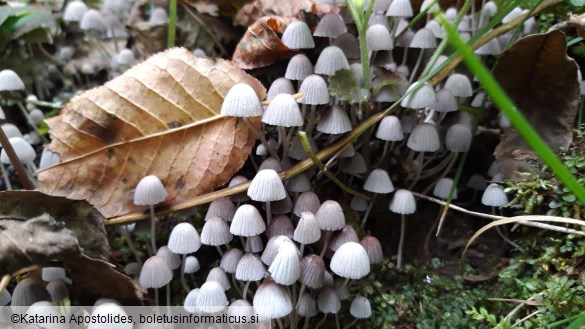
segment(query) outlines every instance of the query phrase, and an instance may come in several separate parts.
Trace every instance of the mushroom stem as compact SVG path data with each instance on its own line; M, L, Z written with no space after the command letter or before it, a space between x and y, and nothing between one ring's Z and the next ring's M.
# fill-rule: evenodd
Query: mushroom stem
M336 312L335 315L336 328L339 329L340 329L339 317L338 314L340 313Z
M155 295L155 306L159 306L159 293L158 288L156 288L154 289Z
M403 55L403 59L402 60L401 65L405 65L406 63L409 47L405 47Z
M133 254L138 264L142 265L142 262L135 245L128 231L125 226L121 226L120 229L121 229L121 233L128 246L128 247Z
M310 321L309 321L311 317L310 316L306 316L308 317L305 317L304 326L303 324L303 329L307 329Z
M277 319L276 320L276 321L278 325L279 329L284 329L283 323L282 322L280 318L279 318Z
M295 306L295 314L298 314L298 309L300 305L301 298L305 290L306 286L304 283L302 283L299 292L297 302Z
M271 225L270 224L272 218L271 203L272 202L268 201L266 203L266 209L267 221L267 225Z
M312 132L315 120L316 105L311 105L311 109L308 121L307 126L305 130L307 132L312 136Z
M320 257L323 258L327 250L329 245L329 241L332 234L332 231L328 230L327 229L326 234L323 248L320 254Z
M349 324L342 328L344 329L348 329L352 327L357 323L358 319L356 318L354 318Z
M315 327L315 329L318 329L325 321L327 317L328 313L324 313L324 314L323 318L319 321Z
M409 188L409 190L413 190L412 189L416 184L419 180L420 178L423 165L424 156L424 152L420 152L420 154L417 161L417 170L416 175Z
M154 212L154 206L150 204L149 209L150 207L151 225L151 233L150 231L151 239L151 245L153 253L154 254L156 254L157 250L156 243L156 218Z
M402 214L401 217L401 227L399 243L398 247L397 262L397 268L400 269L402 265L402 256L404 240L405 232L405 227L406 223L404 214Z
M280 159L278 155L274 149L272 149L266 140L263 134L250 122L248 118L244 117L243 120L253 132L260 141L271 155L273 157L279 161L280 161Z
M33 122L28 112L20 100L19 101L15 101L24 116L26 119L28 124L39 137L43 143L48 143L48 141L46 137L40 134L40 133L37 127Z
M182 262L180 280L182 285L184 289L187 293L189 293L191 289L187 283L185 276L185 266L186 254L183 254L182 258Z
M366 223L367 220L375 202L376 195L374 192L374 195L371 200L365 213L360 226L363 228L365 227Z
M412 84L416 75L416 72L418 69L422 60L422 59L424 52L424 48L420 48L420 52L412 72L410 72L409 84Z
M219 245L215 247L217 248L219 254L221 255L219 256L223 256L223 251L222 251L220 246Z
M242 294L242 298L245 300L247 300L247 294L249 287L251 281L247 281L244 287Z

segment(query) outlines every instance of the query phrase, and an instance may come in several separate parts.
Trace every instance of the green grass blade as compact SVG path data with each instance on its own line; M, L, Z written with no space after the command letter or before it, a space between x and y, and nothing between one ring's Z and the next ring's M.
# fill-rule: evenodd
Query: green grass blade
M450 41L459 52L469 68L475 75L498 108L503 112L527 143L532 148L545 164L549 166L559 180L574 193L581 202L585 205L585 189L561 162L545 142L524 117L484 65L474 54L472 50L460 37L456 30L441 13L438 17L446 32Z
M168 30L167 47L170 48L175 46L176 31L177 15L177 0L170 0L169 3L169 23Z

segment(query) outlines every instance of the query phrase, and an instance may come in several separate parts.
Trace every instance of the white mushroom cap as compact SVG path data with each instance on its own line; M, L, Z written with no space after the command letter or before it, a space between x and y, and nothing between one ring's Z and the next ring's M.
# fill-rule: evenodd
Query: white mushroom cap
M437 46L436 40L435 36L432 31L426 28L422 28L417 31L414 36L409 46L411 48L416 48L425 49L436 48Z
M401 102L402 107L412 108L416 109L421 108L431 107L437 103L437 98L434 90L430 84L426 82L419 87L420 82L415 82L407 89L406 94L417 88L416 91L405 96Z
M292 310L292 304L291 297L286 289L271 280L264 280L262 284L258 288L254 296L253 303L256 312L262 317L274 319L283 317L289 314Z
M302 171L302 173L289 179L285 182L285 187L287 191L292 192L306 192L311 190L312 189L312 185L311 184L310 179L306 173Z
M442 39L445 37L445 33L443 29L439 23L435 19L431 19L433 20L428 21L424 28L426 28L430 30L436 38Z
M16 72L12 70L8 69L3 69L5 70L0 71L0 91L10 91L23 90L25 87L23 82Z
M200 237L197 231L193 225L189 223L184 222L176 225L171 232L168 243L168 247L173 253L180 254L187 254L195 252L200 248L201 244Z
M353 34L346 32L337 37L334 41L332 45L339 47L345 54L346 58L351 59L356 59L360 57L359 41L357 39Z
M502 23L505 24L509 23L510 22L523 15L524 14L524 10L523 9L519 7L516 7L510 12L502 19Z
M321 231L317 220L315 216L312 212L302 212L298 223L293 236L293 240L300 243L307 244L311 244L316 242L320 239L321 235Z
M120 51L117 56L117 60L119 64L129 66L133 65L136 61L136 58L134 54L130 49L125 48L121 50Z
M445 83L444 88L451 91L455 97L471 97L473 93L473 89L472 88L471 83L468 77L462 74L453 74L448 77Z
M293 209L293 213L298 216L302 216L302 212L307 211L313 213L317 212L321 204L319 198L316 193L311 191L307 191L300 194L296 201Z
M12 295L11 306L29 306L37 302L42 301L51 301L51 297L47 290L41 282L35 279L30 278L26 278L18 282L18 283L14 289Z
M327 110L323 115L320 120L316 128L318 132L319 131L328 134L342 134L347 132L351 130L352 128L351 122L348 115L344 109L340 106L334 105Z
M80 22L80 28L83 30L93 30L99 32L104 32L108 30L107 24L100 12L94 9L90 9L85 12Z
M92 318L101 318L108 317L124 319L124 318L129 319L128 315L123 307L115 303L107 302L96 306L93 310L91 314ZM112 328L121 329L132 329L134 324L130 323L125 323L121 322L111 326ZM106 326L98 321L92 321L88 324L87 329L102 329Z
M67 285L61 280L52 280L47 283L46 288L49 293L51 296L52 302L56 302L64 300L64 299L69 297L69 291ZM1 300L0 301L0 305L2 305ZM2 298L0 295L0 299Z
M334 13L328 13L322 17L317 26L313 34L315 36L322 37L335 38L347 31L345 24L340 16Z
M411 5L410 0L393 0L390 4L390 5L386 13L386 16L395 17L404 17L408 18L413 16L413 10Z
M76 22L80 22L83 17L83 15L87 12L88 8L83 1L70 1L65 8L63 16L63 20L67 22L71 21Z
M142 286L146 288L160 288L166 285L172 280L173 274L167 263L159 256L152 256L145 261L141 270L140 274L139 281Z
M453 124L447 131L445 138L445 145L448 150L452 152L467 152L470 148L471 142L473 137L471 132L467 126L463 124Z
M442 89L436 92L437 103L429 107L437 112L452 112L458 110L458 106L457 101L455 97L452 92L448 89Z
M335 46L329 46L322 50L318 58L314 68L314 73L330 76L334 75L338 70L343 69L350 69L349 64L345 55L341 49Z
M497 39L491 39L488 41L483 45L475 50L474 53L478 55L496 55L500 53L502 51L499 43Z
M243 254L241 250L237 248L231 248L225 252L224 253L222 257L219 265L225 272L230 273L232 274L236 272L236 269L239 262L242 257Z
M350 314L356 318L369 318L371 315L371 305L368 299L362 296L358 295L357 295L352 302L351 306L350 307Z
M388 174L385 170L381 169L373 169L368 176L364 184L364 190L375 193L384 194L390 193L394 191L394 187L390 178Z
M499 207L503 206L508 203L508 199L506 194L503 188L497 184L490 184L483 193L481 201L485 206Z
M271 100L275 98L278 94L289 94L291 95L295 93L295 90L293 85L292 84L291 80L281 77L272 82L269 89L267 92L266 100Z
M284 285L292 285L300 276L300 267L299 252L294 243L284 242L279 247L278 252L268 270L275 282Z
M335 288L328 286L321 290L318 296L317 303L319 310L325 314L330 313L336 314L341 308L341 302L339 297Z
M399 47L409 47L410 43L411 43L413 38L414 38L415 33L412 29L404 30L408 27L409 23L407 20L401 18L398 22L398 28L396 29L396 33L398 36L396 40L395 45Z
M135 190L134 197L134 204L139 205L154 205L164 201L168 194L162 183L158 177L153 175L149 175L141 179L137 186Z
M30 144L26 142L23 138L19 137L13 137L8 139L19 160L23 163L28 163L33 162L36 156L36 153ZM0 160L2 163L9 164L11 163L7 153L4 148L3 148L0 154Z
M210 270L206 279L206 282L211 281L215 281L219 283L222 287L224 290L228 290L231 286L230 282L227 276L225 271L220 267L215 267Z
M164 260L167 264L171 270L175 270L181 266L181 258L175 253L171 251L168 247L169 246L161 246L157 251L156 256L158 256Z
M303 125L303 119L298 105L294 98L289 94L283 93L275 96L267 107L262 116L262 122L271 125L286 127L299 126Z
M316 213L315 213L319 226L322 230L334 231L339 230L343 228L345 224L345 219L344 215L343 210L338 202L332 200L328 200L323 202Z
M383 253L381 245L379 241L376 237L372 236L365 236L359 243L363 246L367 253L371 264L375 264L380 262L383 258Z
M43 281L47 282L55 280L60 280L66 278L66 273L64 268L62 267L43 267L41 276Z
M408 139L407 143L407 147L415 151L420 152L434 152L440 149L440 141L438 133L436 128L434 124L428 123L422 123L415 126Z
M167 23L169 19L168 20L168 15L165 9L160 7L155 7L151 12L149 18L149 22L154 23Z
M436 184L433 191L433 195L439 198L443 199L447 199L449 196L452 186L453 188L454 181L450 178L444 177L438 180ZM455 188L452 199L457 199L457 188Z
M185 260L184 268L184 272L187 273L195 273L200 270L200 265L198 259L194 256L187 256Z
M185 299L183 308L188 312L191 313L196 313L201 311L197 308L196 300L200 289L198 288L197 288L190 291Z
M235 235L242 236L254 236L264 232L266 228L264 221L260 213L254 206L247 204L242 205L237 209L232 222L230 226L230 232Z
M206 313L212 313L219 312L225 309L228 303L228 301L223 288L218 282L214 281L207 281L200 287L199 291L196 295L196 302L197 308Z
M243 83L238 83L231 87L224 99L221 109L221 115L240 117L247 117L262 116L264 111L257 94L250 85Z
M281 179L275 170L265 169L258 172L251 182L247 192L248 195L252 200L265 202L281 200L286 198L286 192Z
M378 127L375 136L381 140L390 141L399 141L403 140L404 136L401 125L400 121L395 115L391 115L383 118Z
M8 290L4 288L1 292L0 290L0 306L6 306L11 301L12 297L9 291Z
M370 263L368 255L366 251L361 244L354 242L348 242L340 246L331 259L330 268L334 273L342 277L352 279L360 279L367 275L370 271Z
M315 289L321 288L324 283L325 265L323 260L320 256L313 254L303 257L300 263L301 269L301 275L299 281L309 287Z
M267 274L266 268L262 262L259 257L251 253L246 253L242 257L238 263L236 268L235 275L236 279L242 281L258 281L264 278Z
M215 200L211 202L208 209L205 218L206 222L209 218L218 217L226 221L231 222L233 218L236 211L235 204L228 197L224 197Z
M283 44L292 49L310 49L315 47L314 41L308 26L307 24L301 21L294 21L287 26L281 38Z
M278 172L279 171L281 171L283 169L280 163L277 159L270 157L263 160L258 169L258 170L271 169Z
M370 51L375 51L390 50L394 48L393 42L389 30L385 26L378 24L368 27L366 34L367 46Z
M310 317L315 316L318 312L318 310L317 305L315 300L310 293L305 292L300 298L298 303L296 307L296 309L299 315L307 318Z
M244 247L245 252L259 253L260 252L264 249L264 245L261 237L259 236L253 236L247 238L245 244L245 249Z
M416 212L416 202L413 195L409 190L401 189L396 191L392 200L389 206L389 210L395 213L407 215Z
M273 261L277 254L281 244L286 242L293 243L288 237L284 236L277 236L269 239L263 252L261 258L262 262L267 265L271 265Z
M206 221L202 229L201 236L201 242L206 245L217 246L230 242L233 238L228 225L224 220L218 217L213 217Z
M303 54L297 54L290 59L284 77L290 80L303 80L309 75L313 74L313 66L311 62L307 56Z

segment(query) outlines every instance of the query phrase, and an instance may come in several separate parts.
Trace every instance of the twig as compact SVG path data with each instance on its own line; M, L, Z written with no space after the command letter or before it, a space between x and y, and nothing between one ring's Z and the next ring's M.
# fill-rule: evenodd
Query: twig
M532 317L540 313L540 310L537 310L532 313L514 323L510 328L512 328L527 320Z
M19 179L24 189L33 190L34 186L30 180L28 175L22 163L17 156L12 146L3 130L4 129L0 129L0 144L6 152L9 158L12 165L17 173Z
M7 274L8 275L4 275L0 281L0 292L2 292L8 285L11 279L11 275Z

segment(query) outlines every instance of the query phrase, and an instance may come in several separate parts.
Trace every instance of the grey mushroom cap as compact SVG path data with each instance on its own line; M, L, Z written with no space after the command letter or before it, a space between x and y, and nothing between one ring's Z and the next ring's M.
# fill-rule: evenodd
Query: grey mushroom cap
M239 262L243 255L243 253L240 249L236 248L231 248L225 252L224 253L221 259L220 264L219 266L224 269L224 271L231 274L235 273Z
M339 297L335 288L330 286L328 286L321 290L318 296L317 303L319 310L325 314L330 313L336 314L341 308L341 301Z
M281 38L283 43L288 47L292 49L310 49L315 47L314 41L308 26L307 24L301 21L294 21L287 26Z
M362 319L371 317L372 312L371 309L371 305L368 299L362 296L358 295L357 295L352 302L351 306L350 307L350 314L351 314L356 318Z
M504 190L500 185L496 184L490 184L485 190L482 196L481 203L487 206L496 207L500 207L506 205L508 202L508 198Z
M400 214L405 214L403 215L410 214L416 212L416 202L413 195L410 191L403 189L398 189L395 193L393 198L389 206L390 211Z
M344 227L345 223L345 217L342 209L338 202L332 200L328 200L323 202L315 214L319 225L322 230L334 231L339 230Z
M37 302L42 301L51 301L51 297L50 295L44 286L40 281L31 278L27 278L20 281L16 286L13 291L12 296L11 306L29 306Z
M225 271L220 267L215 267L210 270L206 279L206 282L211 281L215 281L219 283L222 287L225 290L229 290L231 286L230 281L227 276Z
M390 193L394 191L394 187L388 173L382 169L373 169L368 176L364 184L364 190L375 193L386 194Z

